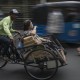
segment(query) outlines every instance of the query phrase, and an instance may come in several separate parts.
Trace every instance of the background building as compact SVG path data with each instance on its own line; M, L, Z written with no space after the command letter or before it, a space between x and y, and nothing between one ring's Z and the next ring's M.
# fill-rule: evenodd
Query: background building
M15 8L19 10L20 14L20 16L16 22L18 23L16 24L15 22L16 25L15 26L19 26L20 29L23 25L22 26L22 22L26 19L31 19L32 12L31 14L32 6L33 8L36 4L48 2L61 1L63 0L0 0L0 14L1 14L0 18L4 17L2 15L4 14L5 17L8 13L10 9ZM19 25L17 25L17 24L18 24ZM17 27L17 28L18 28L19 27Z

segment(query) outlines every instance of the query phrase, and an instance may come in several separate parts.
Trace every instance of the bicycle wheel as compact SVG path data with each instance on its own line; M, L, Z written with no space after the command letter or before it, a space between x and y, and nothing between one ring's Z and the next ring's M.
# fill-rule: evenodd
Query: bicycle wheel
M1 54L0 56L0 69L4 67L7 63L8 62Z
M43 49L36 49L38 50L34 50L28 53L25 59L24 66L27 73L32 77L39 80L45 80L50 78L54 76L56 73L58 69L58 61L55 57L51 51Z
M3 56L3 54L4 46L3 48L1 44L0 51L0 70L2 68L6 65L8 61L7 61L6 57Z

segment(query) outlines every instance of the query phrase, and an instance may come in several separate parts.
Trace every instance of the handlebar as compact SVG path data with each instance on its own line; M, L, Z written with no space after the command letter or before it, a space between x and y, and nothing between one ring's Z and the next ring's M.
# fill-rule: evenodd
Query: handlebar
M21 33L17 32L14 33L18 33L12 36L15 37L18 35L21 37L22 37Z

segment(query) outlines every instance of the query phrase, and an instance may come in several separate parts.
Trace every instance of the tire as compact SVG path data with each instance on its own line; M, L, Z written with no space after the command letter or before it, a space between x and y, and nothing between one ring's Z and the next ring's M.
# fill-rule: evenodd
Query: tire
M56 73L58 69L58 60L56 59L51 51L43 49L36 49L38 50L34 50L28 53L24 61L24 67L26 71L29 75L30 76L33 78L40 80L46 80L53 77ZM54 62L54 66L53 64Z
M0 56L0 69L4 67L6 65L8 61L4 59L4 58L1 54Z

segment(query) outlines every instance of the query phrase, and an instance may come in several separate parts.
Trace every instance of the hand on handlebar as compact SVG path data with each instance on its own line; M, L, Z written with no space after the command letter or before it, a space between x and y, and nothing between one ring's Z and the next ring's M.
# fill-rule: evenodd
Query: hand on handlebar
M21 32L17 30L14 32L18 33L22 38Z
M20 34L20 31L16 30L15 32Z

